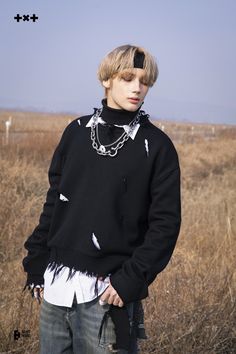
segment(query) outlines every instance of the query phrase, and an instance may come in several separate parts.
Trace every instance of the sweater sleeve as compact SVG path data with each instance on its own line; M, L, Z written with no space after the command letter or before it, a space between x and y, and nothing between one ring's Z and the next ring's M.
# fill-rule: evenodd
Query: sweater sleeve
M68 129L68 125L63 133L59 143L56 148L53 154L48 172L49 188L47 192L45 201L40 215L38 224L25 242L24 245L28 253L22 262L24 270L27 274L26 286L32 283L37 284L43 284L44 280L43 276L46 268L49 256L49 250L47 247L47 238L50 226L56 199L58 191L58 187L62 172L64 158L63 151L63 147Z
M111 276L111 283L125 303L142 299L148 296L148 287L158 274L165 268L169 261L173 252L179 232L181 223L180 179L180 170L178 156L172 142L168 140L169 142L157 156L151 181L150 190L151 201L148 213L148 229L145 235L143 244L135 249L130 259L123 263L123 267Z

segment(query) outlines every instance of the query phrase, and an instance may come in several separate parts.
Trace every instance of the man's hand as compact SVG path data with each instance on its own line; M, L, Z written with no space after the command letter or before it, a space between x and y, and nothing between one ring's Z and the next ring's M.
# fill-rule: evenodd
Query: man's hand
M110 284L106 290L105 290L100 299L101 301L106 302L109 304L112 304L116 306L123 307L124 304L122 300L119 296L115 289L113 288L111 284Z
M36 286L33 290L33 296L38 302L40 304L43 298L43 293L44 289L41 287Z

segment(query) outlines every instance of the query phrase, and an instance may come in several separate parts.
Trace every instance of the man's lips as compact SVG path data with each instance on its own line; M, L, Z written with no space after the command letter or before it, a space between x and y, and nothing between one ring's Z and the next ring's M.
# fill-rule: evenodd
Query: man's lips
M131 98L133 97L127 99L133 103L136 103L140 101L140 99L138 98Z

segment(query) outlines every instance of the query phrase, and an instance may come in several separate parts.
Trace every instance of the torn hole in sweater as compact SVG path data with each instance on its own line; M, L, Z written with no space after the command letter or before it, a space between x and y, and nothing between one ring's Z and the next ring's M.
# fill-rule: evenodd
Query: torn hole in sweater
M60 192L59 199L65 202L69 201L69 199L61 193Z
M97 238L93 232L92 234L92 240L95 247L99 250L101 250L101 248Z
M147 157L149 156L149 147L148 140L146 139L144 140L146 153Z

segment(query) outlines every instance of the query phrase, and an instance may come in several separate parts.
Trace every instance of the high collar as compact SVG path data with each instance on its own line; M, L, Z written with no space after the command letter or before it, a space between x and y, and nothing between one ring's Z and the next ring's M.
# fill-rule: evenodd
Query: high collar
M126 125L130 123L135 117L139 111L141 107L140 105L139 109L133 112L122 109L118 109L112 108L107 105L107 99L105 98L101 100L103 107L103 109L101 115L102 119L107 123L109 124Z

